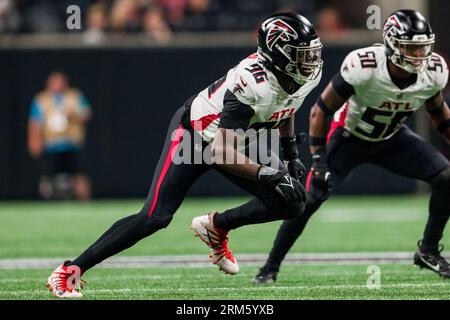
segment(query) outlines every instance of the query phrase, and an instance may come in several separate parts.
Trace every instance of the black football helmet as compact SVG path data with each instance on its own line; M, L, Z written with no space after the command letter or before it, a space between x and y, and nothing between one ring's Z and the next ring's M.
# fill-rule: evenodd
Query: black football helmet
M384 24L383 35L384 43L386 50L386 54L393 64L411 73L418 73L425 70L431 57L433 51L435 40L435 36L428 22L419 12L412 10L398 10L389 16Z
M258 31L258 53L268 66L276 69L286 74L296 82L300 84L316 79L322 69L323 63L321 55L322 44L317 34L313 25L304 17L300 15L292 13L277 13L267 18L261 25Z

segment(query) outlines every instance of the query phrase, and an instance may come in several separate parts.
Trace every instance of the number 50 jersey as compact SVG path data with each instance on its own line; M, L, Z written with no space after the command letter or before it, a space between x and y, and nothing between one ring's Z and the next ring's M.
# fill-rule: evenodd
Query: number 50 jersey
M434 52L426 71L417 74L417 80L402 90L394 84L388 71L387 58L383 46L375 45L370 47L356 50L347 55L341 67L340 73L343 79L354 88L354 93L348 100L334 115L334 125L342 126L348 131L359 138L369 141L379 141L388 139L395 134L408 116L412 114L422 106L424 102L440 92L446 85L449 71L444 59Z

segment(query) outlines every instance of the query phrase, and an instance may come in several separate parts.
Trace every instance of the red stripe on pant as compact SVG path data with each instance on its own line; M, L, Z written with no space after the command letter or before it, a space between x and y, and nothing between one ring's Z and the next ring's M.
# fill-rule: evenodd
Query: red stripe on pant
M310 187L312 180L313 172L314 171L310 170L307 177L306 184L306 191L309 192L310 192Z
M151 207L149 211L148 216L150 218L156 206L160 188L169 168L178 145L181 142L184 131L181 124L180 124L175 133L163 166L162 170L159 176L152 203Z
M334 118L331 123L329 132L327 136L327 144L335 131L338 127L344 127L345 125L345 120L347 115L348 107L348 103L347 101L344 108L341 112L337 121Z

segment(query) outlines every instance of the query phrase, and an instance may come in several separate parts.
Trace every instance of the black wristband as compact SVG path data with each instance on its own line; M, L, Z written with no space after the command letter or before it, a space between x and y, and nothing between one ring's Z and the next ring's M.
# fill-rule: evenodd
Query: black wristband
M443 121L437 126L437 130L441 133L442 133L447 129L450 127L450 119L448 119Z
M291 160L297 158L298 158L298 153L296 136L292 136L294 137L280 137L280 139L281 151L283 156L283 160Z
M321 109L325 114L327 116L331 116L335 113L327 107L325 103L322 99L320 95L316 101L316 103Z
M318 137L310 136L309 138L309 142L310 146L325 146L326 144L326 138L324 137Z

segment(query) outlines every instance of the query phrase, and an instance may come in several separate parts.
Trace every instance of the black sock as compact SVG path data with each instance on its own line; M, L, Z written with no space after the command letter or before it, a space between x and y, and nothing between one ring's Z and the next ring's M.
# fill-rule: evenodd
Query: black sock
M448 197L450 193L450 168L440 173L431 183L432 187L432 191L429 204L429 215L424 234L421 246L421 250L426 252L433 251L437 251L438 246L443 234L443 232L450 216L450 207L448 203Z
M303 214L292 219L286 220L281 225L274 242L273 247L269 255L269 257L264 267L265 270L278 272L281 264L288 252L302 233L309 219L318 209L322 202L314 200L309 196L306 203L305 211Z
M256 198L254 198L242 205L225 211L222 213L215 216L214 222L215 226L221 229L228 230L235 229L243 225L253 224L258 223L273 221L275 213L264 206L261 201Z
M421 245L421 251L426 252L436 252L438 248L439 242L443 235L443 231L446 225L449 218L448 216L442 216L430 213L426 227L424 232L424 236Z

